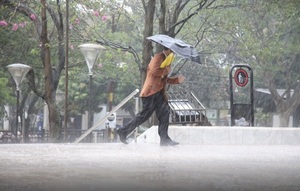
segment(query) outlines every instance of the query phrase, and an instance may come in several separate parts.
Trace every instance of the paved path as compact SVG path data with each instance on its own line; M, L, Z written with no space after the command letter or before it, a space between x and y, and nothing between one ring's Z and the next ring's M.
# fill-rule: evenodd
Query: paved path
M104 144L0 144L0 191L34 191L38 190L45 191L69 191L125 191L129 190L136 191L187 191L191 190L200 191L260 191L300 191L300 146L262 146L254 145L250 146L236 145L181 145L174 147L161 147L157 144L150 144L134 143L127 145L120 143Z

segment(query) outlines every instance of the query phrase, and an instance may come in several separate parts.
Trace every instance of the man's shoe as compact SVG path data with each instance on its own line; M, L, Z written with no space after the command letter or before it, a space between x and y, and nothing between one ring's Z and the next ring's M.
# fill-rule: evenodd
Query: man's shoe
M166 140L168 141L162 141L160 142L160 146L174 146L179 144L179 142L177 142L170 140Z
M121 142L125 144L128 144L127 140L127 136L123 133L122 133L120 128L119 127L116 131L119 136Z

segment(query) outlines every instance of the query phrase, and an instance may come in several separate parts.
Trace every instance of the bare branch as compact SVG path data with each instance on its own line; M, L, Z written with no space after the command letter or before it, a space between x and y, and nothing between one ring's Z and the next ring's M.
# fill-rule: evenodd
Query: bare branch
M107 46L111 48L116 50L120 50L124 52L128 52L132 54L134 56L135 60L135 61L138 65L138 66L141 71L141 64L140 59L137 52L136 52L134 48L130 47L132 46L127 47L120 45L120 44L105 40L104 38L101 38L101 40L96 40L96 42L102 45Z
M37 95L43 99L44 99L44 95L41 91L40 92L36 86L35 79L35 74L33 70L30 70L27 74L27 76L28 84L33 92Z
M211 6L216 0L210 0L212 1L207 0L203 0L198 4L198 8L192 13L190 14L185 18L175 23L175 22L173 22L174 24L170 27L170 31L174 30L174 36L176 36L181 30L184 26L186 22L194 16L198 14L203 8ZM186 5L189 1L186 1L184 4L176 6L176 11L175 9L173 17L175 20L176 16L175 14L177 14L177 18L178 16L182 10ZM175 33L175 29L178 25L180 27L176 31ZM175 21L174 19L173 21Z

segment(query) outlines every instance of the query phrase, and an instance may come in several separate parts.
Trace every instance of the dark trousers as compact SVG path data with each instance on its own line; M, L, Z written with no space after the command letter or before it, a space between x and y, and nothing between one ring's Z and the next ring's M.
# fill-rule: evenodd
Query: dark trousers
M150 118L150 117L153 113L155 111L158 118L159 123L158 126L158 133L161 139L162 140L166 140L170 139L168 135L169 118L170 110L168 103L162 91L160 91L148 97L143 97L141 98L142 102L142 111L139 113L122 128L120 130L127 135L131 133L136 127L140 125L148 119Z

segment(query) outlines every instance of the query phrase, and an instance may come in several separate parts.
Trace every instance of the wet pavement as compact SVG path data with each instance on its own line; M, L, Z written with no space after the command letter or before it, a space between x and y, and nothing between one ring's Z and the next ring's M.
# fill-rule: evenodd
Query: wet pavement
M300 146L296 145L193 145L184 144L173 147L161 147L157 144L145 143L133 143L126 145L119 143L109 143L87 144L0 144L0 191L33 191L37 190L46 191L50 190L63 191L87 191L91 190L100 191L118 191L137 190L146 191L150 190L157 191L187 191L191 190L204 191L259 191L293 191L300 190Z

